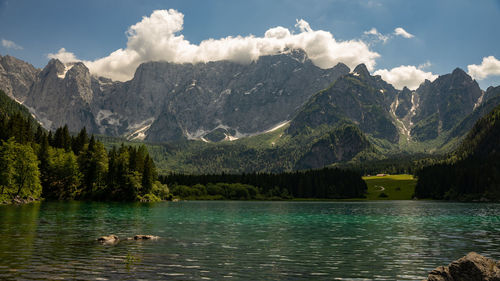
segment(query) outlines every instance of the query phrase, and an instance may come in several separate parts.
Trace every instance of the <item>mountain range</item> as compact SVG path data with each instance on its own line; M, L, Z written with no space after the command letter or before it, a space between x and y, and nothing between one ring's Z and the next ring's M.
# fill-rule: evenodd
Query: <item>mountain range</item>
M281 54L262 57L249 64L222 61L194 64L174 64L166 62L149 62L141 64L130 81L120 82L92 75L84 64L80 62L65 64L53 58L43 70L10 56L0 56L0 88L12 98L26 107L45 128L52 129L67 124L71 131L77 131L84 127L91 133L143 141L155 144L157 160L166 171L213 172L275 171L322 167L332 163L384 157L388 154L421 152L430 153L445 152L456 146L472 127L476 121L500 103L500 87L490 87L484 92L469 75L459 68L432 81L425 80L417 90L398 90L378 76L372 76L364 64L358 65L353 71L341 63L330 69L322 69L314 65L302 50L289 50Z

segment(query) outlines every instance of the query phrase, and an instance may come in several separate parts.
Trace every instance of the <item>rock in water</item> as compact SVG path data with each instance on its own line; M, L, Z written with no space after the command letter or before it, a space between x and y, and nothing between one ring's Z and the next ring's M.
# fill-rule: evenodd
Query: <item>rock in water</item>
M496 281L500 281L500 261L496 262L480 255L474 252L472 252L467 255L453 262L448 266L441 266L431 271L428 277L427 281Z
M97 239L97 241L101 242L103 244L114 244L118 242L119 240L118 236L114 235L109 235L107 236L102 236Z
M134 240L155 240L159 238L158 236L148 235L135 235L134 238Z

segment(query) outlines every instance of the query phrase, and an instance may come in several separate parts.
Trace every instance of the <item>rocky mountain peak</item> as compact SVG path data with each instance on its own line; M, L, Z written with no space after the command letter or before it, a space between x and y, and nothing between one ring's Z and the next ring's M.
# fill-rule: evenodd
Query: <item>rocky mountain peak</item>
M297 60L302 62L302 63L309 59L307 54L304 50L300 49L292 49L284 52L283 53Z
M476 81L474 80L460 68L456 68L451 74L442 75L432 82L424 82L416 91L419 97L419 105L415 117L411 120L416 124L412 130L412 134L420 141L435 139L440 135L450 130L461 120L471 113L483 94Z
M406 94L411 93L411 91L408 87L407 89L407 86L404 86L401 92L404 94Z
M63 73L65 73L65 66L60 60L56 59L51 59L48 63L44 68L41 73L42 77L45 77L49 75L53 76L60 75Z
M462 77L470 77L465 71L458 67L454 69L452 73L452 76L459 77L457 76Z
M83 76L87 76L90 77L90 73L88 68L82 63L81 62L78 62L68 65L65 66L65 71L67 72L67 76L70 77L75 78Z
M7 56L0 56L0 63L5 71L10 72L19 72L26 71L26 69L31 72L35 70L35 68L30 64L16 58L9 55L5 55Z
M362 63L357 66L356 67L353 72L358 74L362 77L364 77L366 78L371 76L365 64Z
M30 64L8 55L4 56L0 56L0 87L6 94L12 98L15 98L18 102L23 102L25 98L39 71Z
M470 86L479 89L479 86L475 80L473 80L471 76L466 73L466 72L459 68L457 68L452 72L451 76L452 82L452 87L456 87L460 88L461 87L465 87Z

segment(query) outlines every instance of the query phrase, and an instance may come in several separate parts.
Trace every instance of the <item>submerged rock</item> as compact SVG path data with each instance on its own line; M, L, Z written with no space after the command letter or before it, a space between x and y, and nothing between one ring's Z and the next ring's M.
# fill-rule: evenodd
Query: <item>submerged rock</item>
M473 252L472 252L467 255L453 262L448 266L439 266L428 274L428 281L495 281L500 281L500 260L499 263Z
M159 238L159 236L147 235L135 235L133 239L136 240L155 240Z
M103 244L116 244L121 241L118 237L118 236L111 234L112 235L98 237L97 241L98 241ZM122 240L124 241L135 240L155 240L160 238L159 236L149 235L136 235L133 237L129 237Z
M113 244L118 243L119 239L118 236L114 235L109 235L107 236L102 236L97 239L97 241L101 242L103 244Z

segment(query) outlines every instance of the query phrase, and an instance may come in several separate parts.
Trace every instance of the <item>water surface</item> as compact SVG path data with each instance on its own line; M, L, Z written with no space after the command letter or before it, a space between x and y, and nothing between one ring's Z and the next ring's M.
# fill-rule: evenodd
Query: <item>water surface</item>
M422 280L435 266L444 265L474 250L493 259L500 259L500 204L474 204L410 201L368 202L248 202L234 201L214 202L192 201L148 204L69 202L47 202L21 206L0 206L0 280L19 279L25 280L62 279L95 280L166 280L263 280L341 280ZM161 239L154 241L124 241L116 245L101 245L95 241L96 237L113 233L124 238L139 234L159 235Z

